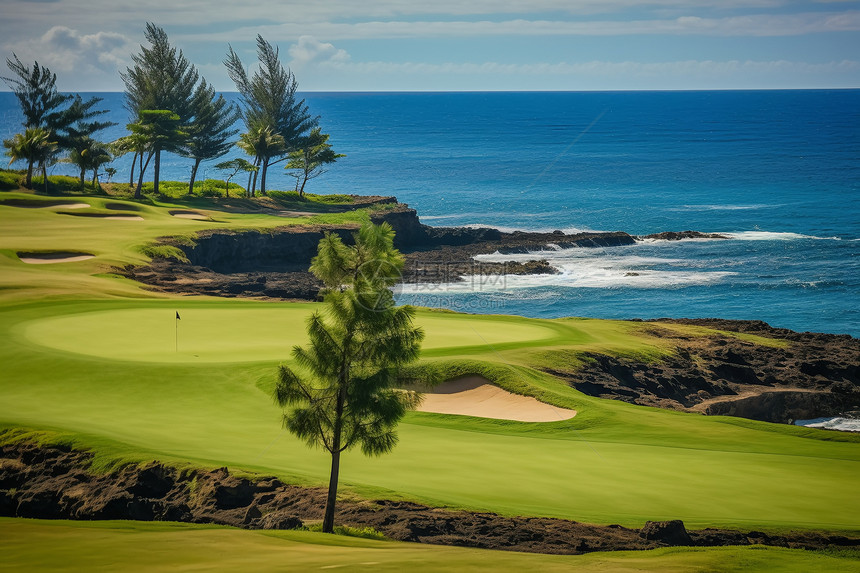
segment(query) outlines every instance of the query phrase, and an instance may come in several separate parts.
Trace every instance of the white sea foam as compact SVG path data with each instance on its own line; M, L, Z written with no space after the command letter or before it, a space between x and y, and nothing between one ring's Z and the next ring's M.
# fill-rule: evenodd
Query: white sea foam
M724 271L709 271L693 270L697 265L682 259L648 256L640 256L623 251L617 254L611 249L577 248L546 250L529 253L502 254L497 253L475 256L478 262L522 262L539 258L547 259L550 265L560 271L555 274L515 275L467 276L463 282L440 285L421 285L414 288L421 292L436 290L452 293L491 292L542 287L600 288L615 288L622 287L646 289L679 287L708 284L720 281L737 273Z
M480 223L468 223L457 226L472 228L485 228L489 227L497 229L502 232L507 233L519 232L540 233L550 233L559 230L566 234L589 233L598 233L603 231L592 229L585 227L527 227L507 226L494 224Z
M821 237L796 233L790 232L749 231L748 231L743 231L739 232L732 232L720 233L733 239L751 241L785 241L802 239L825 240L842 240L838 237Z
M860 432L860 419L839 417L828 417L805 420L796 420L793 424L800 426L855 432Z
M780 207L782 205L770 204L755 204L745 205L723 204L707 204L703 205L684 205L667 209L670 211L714 211L723 210L727 211L742 210L756 210L760 209Z

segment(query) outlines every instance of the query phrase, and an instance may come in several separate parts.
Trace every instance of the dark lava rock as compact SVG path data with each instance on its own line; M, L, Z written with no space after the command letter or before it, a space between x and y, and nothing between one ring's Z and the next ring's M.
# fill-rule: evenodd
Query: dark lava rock
M658 541L672 546L687 545L692 545L692 541L682 521L680 520L673 520L669 521L647 521L640 532L640 536L647 540Z

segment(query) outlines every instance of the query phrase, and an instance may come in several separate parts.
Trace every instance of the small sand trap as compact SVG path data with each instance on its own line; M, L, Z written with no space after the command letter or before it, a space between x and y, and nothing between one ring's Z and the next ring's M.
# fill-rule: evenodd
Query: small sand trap
M209 217L201 213L193 211L173 210L175 211L169 211L169 214L174 217L186 219L197 220L208 220Z
M51 264L60 263L77 262L94 258L94 255L88 253L63 251L37 253L31 252L20 252L16 254L22 262L29 264Z
M553 406L531 397L514 394L506 391L480 376L467 376L444 382L425 394L423 401L417 410L424 412L464 415L478 417L529 422L545 422L566 420L576 416L576 411Z
M117 215L98 213L61 213L68 215L83 217L95 218L109 220L139 221L144 221L143 217L138 215L126 214L115 214Z
M0 205L12 206L14 207L34 209L37 208L62 207L68 209L75 209L90 208L89 204L81 202L74 202L52 201L48 200L44 201L37 200L17 199L11 199L0 202Z

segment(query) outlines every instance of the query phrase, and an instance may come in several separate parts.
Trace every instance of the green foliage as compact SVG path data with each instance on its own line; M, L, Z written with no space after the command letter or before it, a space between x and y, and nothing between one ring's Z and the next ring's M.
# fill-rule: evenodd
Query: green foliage
M16 161L24 161L28 164L24 186L32 189L32 181L33 169L35 165L42 165L43 177L46 177L46 165L57 149L56 141L51 141L51 133L46 129L39 127L26 128L25 133L18 133L11 139L2 141L6 150L6 155L10 157L10 164Z
M18 189L21 185L23 180L24 171L0 169L0 191L5 191Z
M273 198L285 203L293 203L297 202L336 205L347 205L352 204L356 201L353 196L342 194L321 195L306 193L303 195L296 191L269 191L268 195Z
M140 246L140 252L148 257L152 259L171 259L186 263L190 262L184 252L179 248L172 245L167 245L156 243L151 244Z
M202 181L196 181L192 195L199 197L226 197L225 191L227 184L224 180L209 178ZM180 181L160 181L158 196L162 198L167 198L178 199L188 195L188 183ZM244 192L244 188L235 183L229 183L229 189L233 196L239 195ZM142 187L142 193L150 195L155 194L153 182L145 182Z

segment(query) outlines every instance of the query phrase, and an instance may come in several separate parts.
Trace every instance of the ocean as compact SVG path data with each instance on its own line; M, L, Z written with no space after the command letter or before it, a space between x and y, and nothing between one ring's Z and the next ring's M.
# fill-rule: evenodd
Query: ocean
M606 318L706 317L759 320L799 331L860 334L860 90L800 90L794 91L424 93L304 93L336 151L348 155L308 186L309 192L393 195L417 209L423 223L444 226L492 226L505 230L624 231L638 235L687 229L727 234L728 240L642 241L633 246L592 249L550 249L539 254L562 272L551 275L497 277L448 285L406 287L398 294L400 302L445 307L468 312L513 314L537 317L584 316ZM7 138L19 130L20 117L12 93L0 93L0 137ZM122 135L128 119L119 93L98 94L118 126L101 134L106 141ZM162 169L163 179L188 179L190 161L170 156ZM294 181L278 167L270 172L269 188L291 189ZM129 156L115 161L119 181L128 176ZM211 164L202 165L200 177L221 177ZM486 260L515 260L524 256L488 255ZM71 173L68 166L56 165L53 173Z

